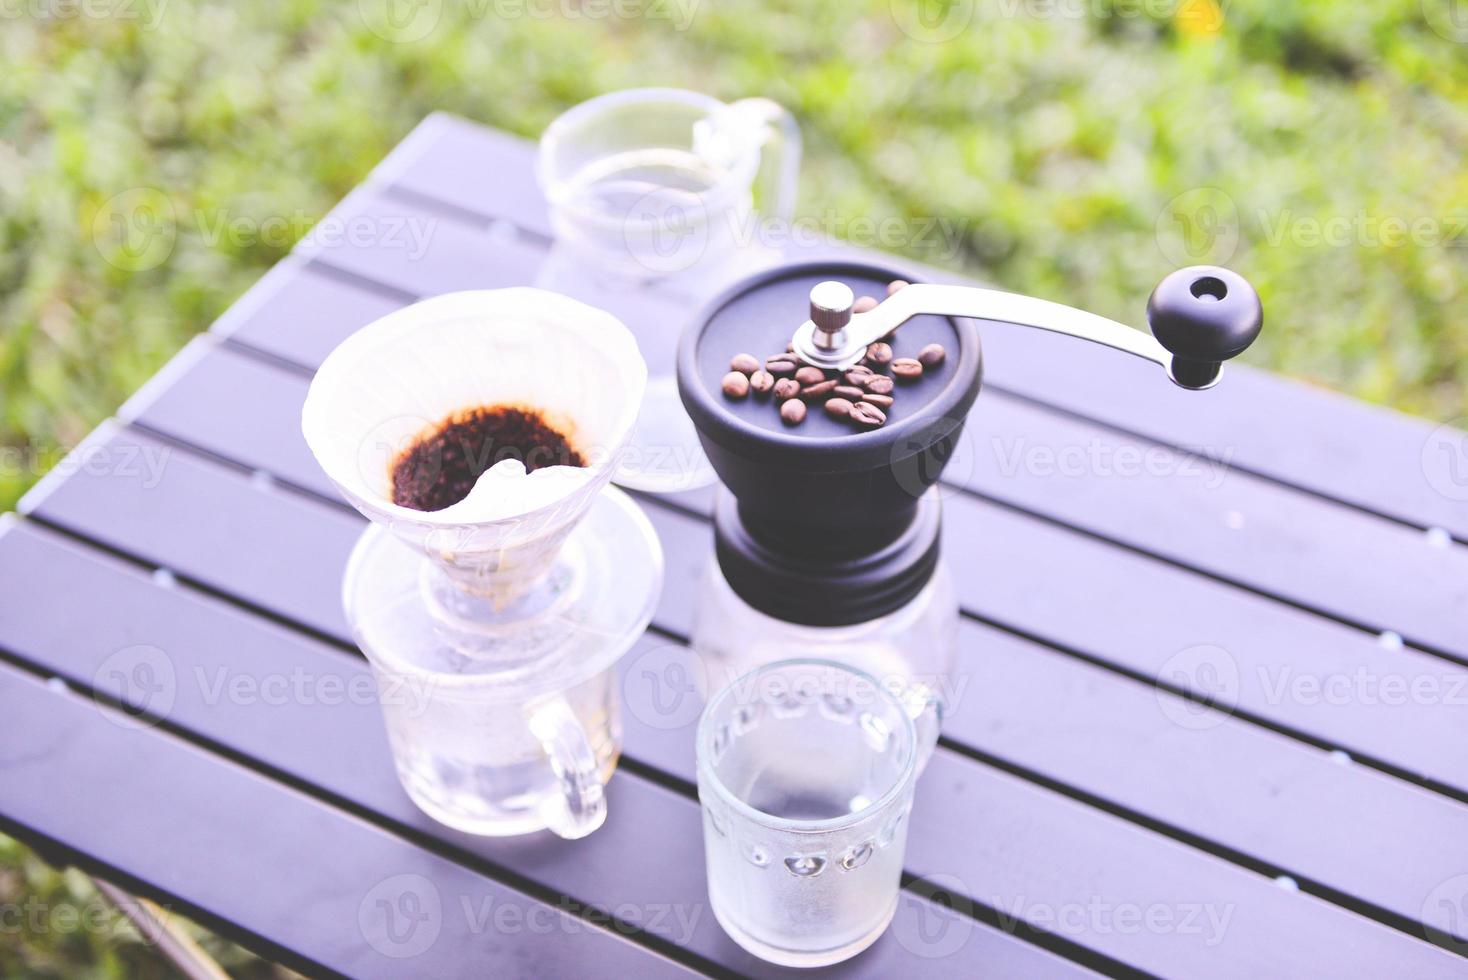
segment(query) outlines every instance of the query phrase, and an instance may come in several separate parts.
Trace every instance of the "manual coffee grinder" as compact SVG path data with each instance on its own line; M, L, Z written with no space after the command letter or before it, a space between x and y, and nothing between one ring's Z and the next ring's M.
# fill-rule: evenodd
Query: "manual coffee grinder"
M940 501L934 486L954 452L981 384L982 362L976 319L1060 332L1156 362L1181 387L1199 391L1218 382L1223 362L1242 352L1259 334L1263 314L1257 292L1238 274L1217 267L1192 267L1170 274L1154 291L1146 309L1153 337L1092 313L1031 297L976 287L913 283L889 293L889 283L912 280L900 270L866 263L818 261L770 269L737 283L711 303L682 338L677 369L681 396L710 462L724 484L715 507L716 557L700 589L694 635L709 695L757 666L789 657L821 657L852 665L909 694L915 712L935 698L942 705L956 657L958 607L940 552Z

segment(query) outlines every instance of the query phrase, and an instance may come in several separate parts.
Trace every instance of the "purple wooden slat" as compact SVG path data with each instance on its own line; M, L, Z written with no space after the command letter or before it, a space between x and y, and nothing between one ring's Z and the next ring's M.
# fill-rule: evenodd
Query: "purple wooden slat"
M222 468L169 445L104 423L68 457L79 462L74 479L54 470L21 500L21 507L91 539L159 565L325 633L350 639L340 601L340 563L323 570L301 564L299 552L309 542L344 556L360 534L364 521L340 508L299 495L273 490L266 481Z
M1456 610L1468 607L1468 546L1435 546L1434 539L1380 518L1229 469L1245 443L1199 446L1200 456L1188 457L992 394L979 401L968 428L968 455L954 463L950 479L1105 536L1378 631L1391 630L1418 644L1468 658L1468 627ZM359 220L436 230L422 238L422 254L411 263L410 278L418 282L458 282L467 256L489 265L463 237L474 235L458 224L364 193L338 207L342 227ZM643 351L663 370L673 349L675 332L662 328L682 322L676 308L660 304L652 312L623 314L640 332ZM403 250L377 248L362 251L359 257L392 266ZM1208 401L1217 391L1191 394ZM406 274L394 267L383 275ZM1164 467L1156 476L1147 467Z
M1230 463L1240 450L1238 445L1204 446L1195 454L1184 454L1117 435L1102 427L1057 415L992 393L980 399L947 476L972 490L1375 630L1397 632L1413 642L1468 657L1468 546L1438 542L1424 533L1233 470Z
M1305 772L1325 773L1327 778L1307 777L1305 784L1320 784L1340 775L1322 753L1300 747L1282 738L1237 726L1250 734L1239 736L1252 750L1217 764L1234 776L1234 784L1201 771L1193 776L1200 781L1189 798L1198 801L1194 808L1177 808L1176 801L1148 784L1110 787L1109 769L1053 758L1039 769L1052 777L1072 783L1165 822L1299 872L1410 918L1414 904L1375 875L1375 869L1354 860L1344 838L1328 840L1316 834L1316 821L1329 818L1345 800L1317 793L1314 807L1298 805L1271 782L1257 782L1261 775L1305 766ZM668 585L656 619L666 628L686 631L693 602L692 584L697 581L710 555L709 529L703 522L655 509L651 513L667 549ZM1403 826L1431 823L1421 819L1424 812L1450 822L1458 816L1458 805L1423 794L1389 780L1362 773L1364 783L1349 783L1363 793L1381 793L1378 803L1397 810ZM342 536L325 543L318 536L298 539L319 562L334 571L321 577L338 578L353 536ZM1211 784L1223 789L1254 779L1252 793L1211 797L1206 794ZM1410 718L1428 714L1451 727L1450 709L1439 705L1440 711L1422 707L1404 713ZM1246 814L1277 824L1273 837L1249 836L1249 828L1257 825ZM1167 722L1166 711L1143 692L1143 702L1154 708L1153 721ZM1111 675L1085 668L1122 690L1133 686ZM1178 759L1166 755L1156 761L1156 771L1163 772ZM1314 842L1330 846L1323 850L1296 852L1295 847ZM259 542L270 541L271 529L263 527L250 537ZM227 501L229 494L223 481L209 496ZM1162 703L1186 717L1187 707L1169 698ZM1437 851L1429 846L1417 863L1435 861ZM278 583L282 598L291 591L291 582ZM1372 807L1354 803L1348 811L1370 811ZM1125 729L1117 735L1123 745L1130 736ZM1094 744L1114 746L1098 734ZM1416 885L1403 874L1405 888ZM1292 805L1281 812L1281 798ZM1101 725L1101 718L1089 718L1089 723ZM1118 714L1130 717L1130 706ZM994 747L980 744L986 752Z
M0 530L0 575L29 575L39 604L28 603L25 616L0 615L0 645L43 669L120 698L129 695L126 678L108 672L116 651L147 644L158 682L168 691L156 714L168 723L219 744L358 806L602 910L723 966L747 973L770 972L726 937L708 910L697 803L623 772L613 776L607 825L585 841L565 842L544 834L518 841L477 838L442 827L419 812L398 786L367 663L187 590L161 586L130 567L30 525L13 524ZM870 952L840 971L843 976L887 976L919 970L962 977L980 969L1010 976L1071 976L1085 971L998 930L956 917L917 896L907 896L894 929ZM925 925L968 937L941 959L931 963L909 940ZM79 590L114 611L108 617L62 615L60 605ZM651 874L648 855L658 857Z
M920 781L909 838L908 870L996 909L1003 916L1031 923L1143 969L1166 976L1240 976L1256 970L1269 975L1371 975L1390 964L1396 953L1374 947L1406 943L1401 952L1420 958L1418 968L1450 975L1463 969L1462 960L1308 895L1283 889L1269 879L1232 866L1003 773L939 749ZM629 705L628 742L665 770L692 780L694 769L689 720L670 696L692 666L675 644L650 638L624 668ZM1437 895L1458 896L1455 862L1438 862L1434 889L1419 896L1420 914L1452 916L1424 908ZM1064 737L1078 741L1093 737L1091 725L1078 724L1064 729ZM1040 717L1021 724L1056 731L1056 717ZM1419 886L1430 877L1431 862L1419 856L1413 866L1428 874L1413 880ZM1109 759L1101 776L1133 761L1130 755ZM653 690L635 690L653 673ZM995 690L991 701L1001 703L1008 692ZM1156 916L1154 928L1140 924L1147 916ZM684 673L668 672L674 663L686 668ZM661 713L654 704L674 706Z
M407 298L378 292L342 280L304 262L289 259L277 265L225 313L212 327L213 332L299 364L314 366L353 331L405 304Z
M547 207L534 175L536 148L533 142L476 124L446 113L435 113L425 118L373 171L368 181L387 184L405 191L447 202L491 218L503 219L547 239L553 236ZM454 188L450 196L443 193L445 185Z
M1383 647L1375 637L1297 611L961 495L946 500L949 561L956 570L960 597L968 610L1061 641L1154 678L1168 666L1170 657L1204 643L1226 648L1238 707L1335 745L1374 756L1406 770L1468 790L1468 744L1456 736L1454 691L1467 698L1468 670L1435 657ZM332 497L335 492L304 446L297 422L306 381L228 350L209 350L182 353L190 368L167 371L172 383L148 387L127 406L149 427ZM670 554L681 549L690 555L689 577L697 575L706 557L706 529L694 534L691 520L667 536ZM1361 696L1347 699L1281 695L1315 679L1334 685L1349 681ZM684 634L690 627L692 596L664 602L661 625ZM1364 684L1382 684L1427 687L1431 699L1382 698ZM711 494L684 495L681 504L707 513ZM1183 671L1183 686L1206 683L1208 676ZM685 586L692 578L669 574L669 590ZM1056 633L1056 623L1075 627Z
M426 210L364 186L355 191L332 210L293 253L297 258L320 262L406 293L424 296L463 290L533 285L545 252L543 246L522 241L510 225L477 226Z
M1222 383L1205 398L1158 381L1153 368L1097 350L1056 351L1052 339L1033 332L996 327L983 331L988 377L993 384L1174 446L1238 445L1237 465L1286 483L1421 527L1445 527L1461 540L1468 540L1468 433L1362 402L1325 389L1238 365L1227 368ZM1138 323L1144 298L1139 298Z
M166 719L361 803L578 896L574 883L606 895L609 882L624 889L604 901L650 910L674 903L692 917L702 891L690 885L669 887L683 871L701 885L696 811L691 801L682 800L675 820L666 797L653 815L642 800L663 793L619 776L610 799L614 821L588 841L570 845L544 838L517 842L474 842L417 818L395 789L373 704L359 699L326 706L307 696L269 702L246 696L210 698L222 675L254 681L246 690L266 691L271 676L341 677L340 690L353 690L352 675L366 667L266 624L253 624L210 601L150 583L142 575L22 526L1 537L0 561L27 569L43 586L53 576L59 588L37 588L38 596L65 596L63 583L111 598L117 616L70 622L62 615L28 615L23 624L7 625L3 643L85 684L105 673L111 649L144 641L163 652L175 679ZM1224 975L1271 950L1279 929L1291 930L1295 942L1288 954L1270 953L1272 964L1288 968L1310 960L1326 963L1344 935L1363 964L1391 957L1429 975L1449 970L1447 955L1302 895L1287 898L1266 880L1186 849L1008 777L942 751L924 781L911 841L921 873L944 885L955 885L1023 921L1044 925L1045 910L1074 910L1093 918L1058 923L1061 935L1160 974ZM650 754L687 779L692 769L671 757L687 748L687 732L647 723L634 702L628 718L628 755ZM1177 934L1121 931L1111 917L1128 904L1178 917L1209 910L1229 917L1219 933L1178 929ZM898 922L884 941L890 955L943 952L950 935L971 943L967 922L957 922L914 950L916 923ZM1029 811L1025 819L1051 828L1045 839L988 832L988 823L1016 819L1019 803ZM638 889L650 850L660 854L660 888ZM1107 856L1120 848L1131 853L1123 870L1114 870ZM338 758L341 752L357 753L353 762Z
M999 325L984 326L986 382L1171 445L1238 445L1238 465L1279 480L1423 527L1441 526L1468 540L1468 434L1241 366L1231 366L1221 387L1204 397L1165 384L1156 368L1100 348L1039 332ZM534 156L523 144L518 154L506 148L505 135L463 120L444 121L435 115L404 143L410 149L393 161L392 180L428 196L487 215L497 215L509 206L523 207ZM428 149L436 141L452 130L452 153L435 153ZM1134 322L1143 327L1146 296L1138 296ZM485 182L480 171L492 161L498 180ZM935 278L960 279L952 273L931 269Z
M0 713L7 719L7 736L0 746L0 813L5 824L137 889L141 886L206 923L298 968L362 977L414 974L450 977L618 974L668 977L689 975L689 971L616 935L588 924L218 757L0 664ZM499 922L537 922L557 938L552 944L528 928L483 927L462 913L460 899L511 912ZM410 926L406 919L387 927L385 906L428 916ZM416 910L399 899L417 898Z

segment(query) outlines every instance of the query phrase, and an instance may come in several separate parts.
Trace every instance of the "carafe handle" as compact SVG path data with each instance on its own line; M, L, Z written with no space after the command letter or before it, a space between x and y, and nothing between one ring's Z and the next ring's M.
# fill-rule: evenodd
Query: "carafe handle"
M557 695L531 702L526 708L526 719L531 732L541 743L560 787L560 795L546 800L542 814L548 829L560 837L573 840L587 836L603 825L607 814L605 794L595 753L592 749L585 729L563 697Z
M793 219L798 193L799 176L802 154L802 139L798 123L789 111L770 99L757 97L739 100L729 105L715 122L716 130L730 124L745 132L760 146L760 163L756 179L756 191L761 210L768 216L787 224Z

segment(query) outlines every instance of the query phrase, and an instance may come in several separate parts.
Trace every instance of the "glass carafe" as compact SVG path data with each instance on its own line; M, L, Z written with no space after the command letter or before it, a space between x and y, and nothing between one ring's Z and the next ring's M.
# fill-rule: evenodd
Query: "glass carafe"
M728 104L700 93L671 89L638 89L607 94L571 109L548 127L540 142L538 177L550 205L555 240L537 285L606 309L634 328L651 371L637 431L615 479L620 485L656 492L672 492L708 484L715 480L678 398L673 373L673 354L683 322L667 311L690 310L726 283L774 261L777 256L760 229L760 220L790 221L794 210L800 159L800 131L790 114L768 99L754 98Z

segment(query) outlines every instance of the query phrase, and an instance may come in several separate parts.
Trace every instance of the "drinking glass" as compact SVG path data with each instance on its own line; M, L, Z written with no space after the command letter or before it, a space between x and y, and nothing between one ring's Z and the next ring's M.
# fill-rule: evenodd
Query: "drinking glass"
M698 790L703 811L706 860L711 908L724 930L742 947L767 961L786 966L817 967L853 957L876 940L891 921L897 905L909 814L920 764L936 743L940 711L935 700L915 719L905 702L911 689L829 661L810 659L778 661L749 673L717 694L704 710L696 740Z

